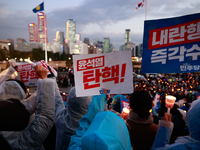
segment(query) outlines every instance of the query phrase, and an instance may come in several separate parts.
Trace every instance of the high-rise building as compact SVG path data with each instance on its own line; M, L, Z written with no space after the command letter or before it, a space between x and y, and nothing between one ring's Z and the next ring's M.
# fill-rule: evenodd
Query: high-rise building
M17 38L17 43L26 43L26 40L22 38Z
M131 42L131 33L130 29L126 29L125 32L125 43L130 42Z
M66 35L67 43L74 43L76 40L75 33L76 35L76 23L75 19L70 19L67 21L66 28Z
M29 42L38 42L37 28L37 24L36 26L35 23L30 23L32 24L28 24L29 34Z
M55 41L60 44L64 45L64 32L57 31L56 34L56 40Z
M84 42L83 40L84 43L89 45L90 43L89 38L84 38Z
M46 15L42 12L39 12L38 15L38 39L40 43L45 43L45 35L46 37L46 43L48 43L48 40L47 27ZM45 31L46 28L46 33Z
M114 47L112 43L110 44L110 48L109 52L114 52Z
M110 51L110 41L109 37L105 38L104 39L103 52L104 53L109 53Z
M81 41L81 34L77 33L75 34L76 40L77 41Z
M88 45L84 43L81 41L80 41L76 43L70 43L69 48L70 46L69 50L70 48L70 54L88 54Z

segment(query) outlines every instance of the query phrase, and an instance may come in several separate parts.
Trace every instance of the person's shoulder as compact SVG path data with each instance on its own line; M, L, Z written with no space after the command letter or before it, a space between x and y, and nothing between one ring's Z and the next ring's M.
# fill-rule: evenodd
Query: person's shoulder
M155 131L157 131L157 130L159 126L157 124L153 123L151 123L150 126L151 129Z

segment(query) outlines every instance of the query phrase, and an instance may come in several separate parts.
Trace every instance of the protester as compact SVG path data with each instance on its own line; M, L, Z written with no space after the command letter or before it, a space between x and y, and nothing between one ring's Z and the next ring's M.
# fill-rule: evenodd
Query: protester
M58 90L56 90L56 100L55 121L57 132L56 139L56 149L59 150L64 149L66 150L67 149L71 139L71 136L76 134L75 131L77 127L78 129L79 124L79 120L87 113L88 107L90 103L92 100L92 96L82 97L76 97L76 92L75 87L72 87L68 95L68 97L66 103L66 109L65 107L63 104L63 103L62 99Z
M130 110L129 117L126 121L129 131L129 133L131 141L131 145L134 150L146 150L150 149L152 145L157 132L158 125L154 124L153 121L152 113L150 113L150 111L152 108L152 99L150 95L147 91L143 90L138 90L140 91L136 91L130 95L130 108L133 110Z
M186 121L190 135L188 136L178 137L174 144L169 145L170 138L173 128L173 124L171 121L171 115L168 116L166 112L164 116L161 121L160 119L159 125L159 128L153 145L151 149L154 150L168 150L173 149L173 150L177 149L186 150L190 149L193 150L199 150L200 148L200 127L199 129L200 123L200 100L196 100L194 101L193 101L191 106L189 110L186 115Z
M11 124L6 130L1 130L0 133L8 142L10 145L12 149L44 149L43 145L42 145L52 127L54 123L55 101L55 85L56 83L54 79L48 79L47 76L47 70L38 64L35 69L37 74L39 78L38 80L37 101L37 109L34 120L33 121L30 125L30 126L23 129L15 129L15 128L17 121L12 123ZM18 96L18 100L24 99L22 98L26 96L25 92L17 93L16 95L12 95L12 90L10 90L9 93L2 93L0 94L2 97L7 98L2 101L10 101L10 98L14 103ZM20 90L22 91L22 88L20 89L20 84L19 87L16 83L16 81L6 81L8 82L4 82L0 85L2 86L1 90L5 91L5 90L2 85L3 84L9 84L11 88L9 89L17 89L16 86ZM6 114L1 113L1 117L3 118L10 119L8 115ZM9 112L9 113L14 115L16 113L15 110L9 110L13 112ZM5 122L1 122L2 125ZM5 95L3 97L1 94ZM0 110L3 112L3 109Z
M72 136L71 139L70 146L69 144L68 150L83 149L92 150L96 149L97 150L131 150L131 148L130 139L128 134L128 130L124 121L117 115L116 114L109 111L103 112L108 99L106 97L107 90L105 89L102 95L97 96L93 96L93 99L89 106L88 111L85 116L81 119L79 123L79 127L76 130L76 135Z
M114 96L112 102L112 106L110 111L111 111L119 115L120 115L121 111L121 103L122 99L126 99L126 97L124 95L118 94Z
M172 114L172 121L174 125L173 131L170 139L170 144L174 143L174 142L178 136L182 136L184 135L185 127L185 121L183 120L183 116L179 110L177 109L179 108L178 105L174 104L173 108L170 109L170 113ZM161 119L164 115L166 111L167 113L167 107L165 107L165 101L161 103L161 107L158 112L158 117Z

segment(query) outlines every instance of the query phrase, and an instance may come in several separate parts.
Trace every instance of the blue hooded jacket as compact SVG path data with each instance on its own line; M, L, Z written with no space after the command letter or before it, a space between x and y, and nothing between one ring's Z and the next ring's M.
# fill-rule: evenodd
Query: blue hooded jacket
M76 129L76 135L72 136L71 139L70 146L69 144L68 150L131 150L131 146L129 134L127 127L125 123L122 118L121 118L117 115L116 114L109 111L103 112L107 101L105 96L107 95L103 94L98 96L93 96L93 99L89 106L87 114L80 120L79 124L79 128Z

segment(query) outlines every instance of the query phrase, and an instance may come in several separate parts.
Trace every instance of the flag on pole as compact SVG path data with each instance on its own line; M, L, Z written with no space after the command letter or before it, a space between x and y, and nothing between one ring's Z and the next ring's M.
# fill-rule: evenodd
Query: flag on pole
M43 11L44 9L44 2L42 2L42 3L33 9L32 11L35 13L39 11Z
M143 0L143 1L136 5L135 10L136 10L143 7L145 4L144 5L145 1L146 0Z

